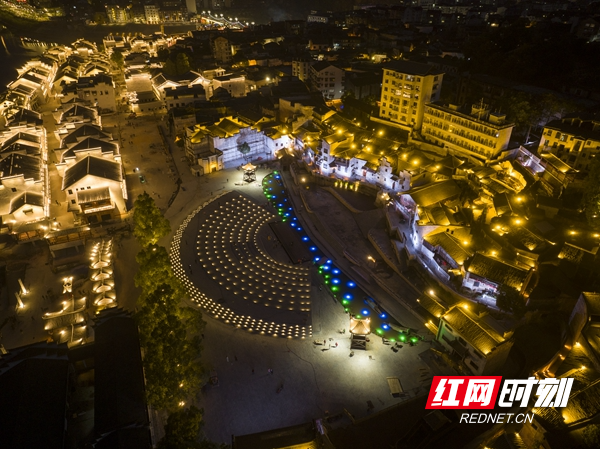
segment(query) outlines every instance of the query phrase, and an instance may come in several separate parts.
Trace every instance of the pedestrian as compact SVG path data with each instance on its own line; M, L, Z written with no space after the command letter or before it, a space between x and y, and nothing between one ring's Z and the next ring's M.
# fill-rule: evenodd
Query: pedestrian
M324 340L323 345L327 344L326 343L326 340Z
M338 342L336 342L335 346L337 349L338 345Z
M236 355L234 355L234 359L237 363L238 360Z
M227 184L228 182L228 177L226 180Z
M228 364L229 362L229 358L227 355L226 360Z

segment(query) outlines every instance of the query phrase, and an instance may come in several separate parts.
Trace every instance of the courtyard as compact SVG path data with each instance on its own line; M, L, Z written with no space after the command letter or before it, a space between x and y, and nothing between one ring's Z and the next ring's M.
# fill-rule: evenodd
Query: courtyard
M187 288L191 302L205 312L206 326L202 361L210 378L195 403L203 408L206 434L213 441L229 442L231 434L241 435L304 422L319 417L347 412L358 418L387 407L427 390L432 376L431 368L418 356L430 346L413 332L411 341L409 328L399 329L415 322L407 315L399 322L386 314L384 310L365 301L366 294L335 265L335 261L319 249L292 211L292 206L282 207L284 189L281 177L268 172L258 177L263 190L256 190L254 183L241 187L237 182L233 192L225 189L201 204L183 220L172 241L171 252L175 272ZM350 314L372 321L366 350L351 350ZM279 241L272 225L277 222L286 224L297 231L298 241ZM306 244L310 261L292 261L290 248L297 250L299 244ZM400 397L391 395L387 378L399 378L403 391ZM235 172L211 174L209 185L220 185L216 180L222 176L235 177Z

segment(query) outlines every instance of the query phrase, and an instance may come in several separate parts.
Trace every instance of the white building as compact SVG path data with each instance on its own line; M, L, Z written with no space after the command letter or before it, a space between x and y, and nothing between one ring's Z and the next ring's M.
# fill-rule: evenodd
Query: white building
M48 217L50 197L47 168L45 162L47 157L45 128L41 127L36 128L9 130L0 135L0 215L2 219L2 226L8 225L13 231L16 226L42 220Z
M326 100L340 99L344 92L344 84L345 74L344 70L337 67L326 61L321 61L311 66L309 70L310 76L310 82L314 89L320 91Z
M292 145L292 138L284 130L277 127L268 127L260 124L256 126L251 126L232 117L227 117L210 126L197 125L187 128L184 143L187 158L190 165L203 165L201 159L209 155L215 155L214 159L209 161L209 172L242 164L246 160L254 160L259 158L274 159L278 151L284 150Z

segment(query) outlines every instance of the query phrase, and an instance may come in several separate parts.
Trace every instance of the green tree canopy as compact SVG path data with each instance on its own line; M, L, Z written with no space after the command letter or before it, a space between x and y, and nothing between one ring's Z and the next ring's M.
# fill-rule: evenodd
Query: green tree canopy
M181 53L177 54L175 62L176 66L176 71L178 75L184 74L190 70L190 65L188 57L185 53L181 52Z
M202 327L190 330L197 334L188 338L189 319L182 319L189 312L184 312L177 307L179 297L176 290L167 284L161 284L155 291L147 295L142 307L136 312L136 317L140 331L140 343L144 350L144 370L146 378L146 390L148 402L158 409L175 410L190 397L196 394L201 387L203 371L198 361L201 351L201 340L197 333ZM196 316L192 317L196 322L202 319Z
M135 286L142 289L143 296L154 292L162 284L166 284L173 288L178 297L183 296L183 287L177 278L173 276L170 259L166 249L160 245L151 244L140 251L136 256L136 260L139 265L139 269L134 278Z
M169 415L165 429L165 435L160 441L158 445L158 449L228 449L229 445L221 444L221 445L202 439L200 435L203 423L202 418L203 410L193 406L188 409L181 409L174 412Z
M200 448L199 439L202 422L202 411L193 405L187 409L182 409L174 412L169 415L165 429L165 436L159 441L158 449Z
M242 142L244 143L238 144L237 148L240 153L245 157L251 150L251 149L250 145L246 142Z
M119 69L123 67L124 61L124 59L122 53L118 51L113 51L110 57L111 60Z
M526 310L525 300L516 289L505 285L502 285L497 289L496 302L497 307L504 311L511 312L515 317L520 318L523 316Z
M596 157L591 160L588 175L585 180L583 198L585 211L587 220L590 226L596 228L600 227L600 158Z
M177 67L175 63L170 59L166 59L166 60L163 65L163 69L162 67L163 72L169 75L176 75L177 73Z
M151 196L145 192L139 196L134 205L135 206L133 218L134 226L134 235L142 247L146 247L157 243L159 239L167 235L171 230L169 221L163 216Z

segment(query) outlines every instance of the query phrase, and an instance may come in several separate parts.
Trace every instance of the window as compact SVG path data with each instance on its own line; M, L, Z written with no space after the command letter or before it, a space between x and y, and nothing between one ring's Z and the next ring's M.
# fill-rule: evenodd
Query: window
M73 198L71 201L71 204L76 204L76 202Z
M451 327L446 323L444 323L445 328L450 332L452 333L453 331Z
M69 195L73 195L73 191L70 189L69 188L68 193Z
M17 190L17 189L13 187L12 189L11 187L11 191L13 192L16 192Z
M470 359L469 364L478 371L479 369L478 365L476 364L471 360Z
M437 82L439 77L437 76L434 77L434 82Z
M462 337L458 337L458 340L461 345L466 346L466 342Z

